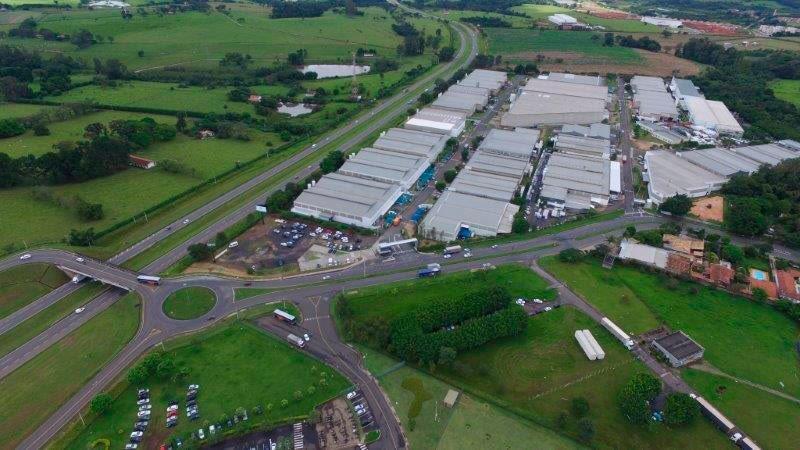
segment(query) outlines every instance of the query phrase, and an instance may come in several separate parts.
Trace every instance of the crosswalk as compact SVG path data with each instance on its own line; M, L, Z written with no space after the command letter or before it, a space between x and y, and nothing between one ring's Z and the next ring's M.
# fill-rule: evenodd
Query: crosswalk
M295 450L303 449L304 445L303 424L301 423L295 423L293 426L293 442Z

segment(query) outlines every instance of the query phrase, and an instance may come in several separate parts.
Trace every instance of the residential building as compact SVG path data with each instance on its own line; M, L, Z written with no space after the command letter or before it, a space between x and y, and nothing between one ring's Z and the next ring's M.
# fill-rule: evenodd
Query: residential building
M156 166L156 162L147 158L130 154L129 155L129 165L139 168L147 170L152 168Z
M776 276L778 288L778 293L780 297L787 298L796 302L800 302L800 270L793 268L788 268L788 269L776 271Z
M698 239L685 235L663 234L663 247L668 250L671 250L689 257L693 261L703 261L704 257L704 242L702 239Z

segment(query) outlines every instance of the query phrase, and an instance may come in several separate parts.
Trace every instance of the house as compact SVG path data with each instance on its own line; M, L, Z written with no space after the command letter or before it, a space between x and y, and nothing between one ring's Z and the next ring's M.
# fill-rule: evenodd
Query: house
M686 255L676 252L672 252L668 254L667 260L666 269L674 273L690 275L692 270L693 263L693 259Z
M663 245L665 249L674 251L690 257L692 261L703 260L704 256L704 240L694 238L684 235L677 236L670 234L663 234Z
M248 102L253 103L259 103L262 99L262 95L252 94L248 97Z
M691 338L681 331L676 331L653 341L653 346L666 357L673 367L681 367L702 358L704 353L704 348L691 339Z
M790 269L776 271L777 285L777 292L780 297L790 299L796 302L800 301L800 270L793 268L788 268Z
M722 261L719 263L710 264L705 270L703 274L703 278L712 283L725 287L730 287L734 274L734 272L729 262Z
M206 129L202 129L197 133L197 137L202 140L203 139L212 138L216 135L215 134L212 130Z
M134 155L129 155L129 164L132 166L147 170L152 168L156 166L156 162L152 160L142 157Z

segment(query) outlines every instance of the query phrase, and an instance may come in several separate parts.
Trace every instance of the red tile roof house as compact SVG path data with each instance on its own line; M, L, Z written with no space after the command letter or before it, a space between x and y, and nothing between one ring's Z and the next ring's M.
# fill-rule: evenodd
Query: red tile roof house
M129 164L135 167L146 169L150 169L156 166L156 162L152 160L142 157L134 155L129 155Z
M261 95L251 94L248 98L248 102L253 103L258 103L262 100L262 96Z
M721 263L710 264L703 273L703 277L712 283L726 287L730 287L732 281L734 276L734 272L729 263L725 264Z
M792 268L785 270L777 270L776 274L778 289L778 295L781 297L790 299L796 301L800 301L800 270Z

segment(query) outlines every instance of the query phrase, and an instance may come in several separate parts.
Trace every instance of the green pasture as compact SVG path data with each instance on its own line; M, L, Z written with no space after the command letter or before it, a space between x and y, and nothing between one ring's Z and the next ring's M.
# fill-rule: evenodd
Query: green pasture
M197 445L188 440L188 434L205 424L218 422L223 415L232 418L237 408L246 408L249 419L247 425L255 427L300 420L308 415L315 406L341 393L350 383L332 368L292 348L286 343L246 323L238 322L218 327L198 335L187 336L176 343L167 345L167 354L174 360L176 368L186 368L188 375L173 380L151 377L146 384L151 394L152 411L151 424L142 441L148 447L156 447L171 436L180 436L191 446ZM60 443L67 449L84 449L97 439L109 439L114 447L123 447L136 416L136 389L140 386L132 386L123 381L111 390L115 400L107 413L92 418L85 427L78 421ZM170 400L181 400L180 411L185 407L183 401L188 383L200 385L197 401L202 420L192 423L182 413L176 428L164 429L165 410ZM253 410L260 405L265 412L259 415ZM281 405L285 398L287 406Z
M68 281L68 277L54 266L42 263L34 263L17 266L0 272L0 320L32 302Z
M499 18L512 24L512 27L517 28L524 28L529 27L535 23L530 18L497 13L469 10L451 10L444 12L444 11L440 13L441 16L454 21L460 21L461 18L478 17L490 17Z
M792 80L782 79L771 81L769 84L776 97L791 103L800 108L800 80Z
M725 373L800 397L800 366L795 348L798 337L798 326L785 316L770 307L699 284L671 279L662 274L651 274L637 268L618 265L612 270L601 269L599 261L592 260L578 264L562 264L554 256L540 260L544 267L626 330L638 334L660 323L676 330L682 330L706 348L704 360Z
M633 49L618 46L610 47L602 47L602 33L572 31L490 28L486 30L490 53L507 55L511 58L522 56L530 57L541 52L575 53L581 55L589 60L600 60L612 62L619 64L633 64L641 62L641 57ZM593 40L592 35L600 35L599 39Z
M513 11L520 12L537 21L546 21L549 16L559 13L568 15L574 17L580 22L595 26L603 26L607 32L631 33L660 33L661 29L657 26L645 23L635 19L607 19L598 17L585 13L562 7L549 5L525 4L511 8Z
M52 346L48 348L2 380L2 394L0 398L0 441L6 447L15 447L76 393L130 341L138 329L140 312L140 298L132 292Z
M21 118L33 115L42 110L51 107L45 106L24 104L6 103L0 102L0 119ZM4 141L0 141L1 144Z

